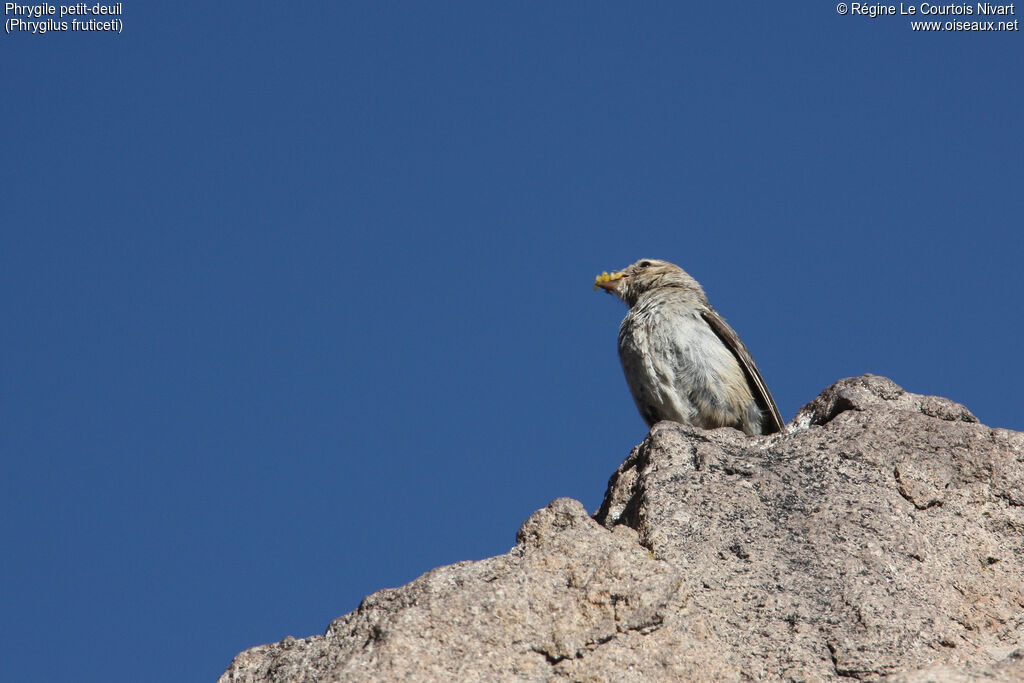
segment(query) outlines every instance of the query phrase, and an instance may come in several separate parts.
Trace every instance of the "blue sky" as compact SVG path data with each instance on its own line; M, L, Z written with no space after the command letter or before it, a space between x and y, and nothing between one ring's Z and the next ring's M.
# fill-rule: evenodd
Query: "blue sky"
M124 3L123 34L2 35L2 325L0 531L0 646L9 680L213 680L244 647L319 633L371 591L408 582L434 566L506 552L521 521L555 497L571 495L596 510L611 472L646 432L621 375L614 344L624 305L590 288L594 275L646 256L674 261L692 273L749 346L787 421L830 382L866 371L889 376L908 390L960 400L988 425L1024 430L1022 335L1024 42L1017 33L914 33L905 18L838 16L833 5L812 3L444 3Z

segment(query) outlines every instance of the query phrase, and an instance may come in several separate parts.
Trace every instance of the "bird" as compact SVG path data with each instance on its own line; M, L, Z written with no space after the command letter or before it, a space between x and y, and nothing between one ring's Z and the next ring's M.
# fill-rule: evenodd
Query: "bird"
M630 307L619 328L618 352L627 383L639 412L649 427L663 419L705 429L732 427L751 435L768 434L784 431L784 425L777 406L750 353L737 334L710 304L700 284L679 266L664 260L642 259L617 272L603 272L595 278L594 287L616 295Z

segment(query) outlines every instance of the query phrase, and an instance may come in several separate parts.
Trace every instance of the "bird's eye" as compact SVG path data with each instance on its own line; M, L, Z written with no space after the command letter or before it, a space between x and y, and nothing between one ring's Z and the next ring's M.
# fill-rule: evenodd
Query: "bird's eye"
M651 266L653 264L649 261L645 260L638 263L638 267L641 268L646 268Z

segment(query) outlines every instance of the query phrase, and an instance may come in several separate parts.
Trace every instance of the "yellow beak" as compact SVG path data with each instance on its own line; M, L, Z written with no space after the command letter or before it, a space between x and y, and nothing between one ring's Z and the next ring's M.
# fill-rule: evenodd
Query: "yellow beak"
M625 270L611 273L603 272L595 278L594 289L604 289L608 291L614 291L621 284L621 280L626 276Z

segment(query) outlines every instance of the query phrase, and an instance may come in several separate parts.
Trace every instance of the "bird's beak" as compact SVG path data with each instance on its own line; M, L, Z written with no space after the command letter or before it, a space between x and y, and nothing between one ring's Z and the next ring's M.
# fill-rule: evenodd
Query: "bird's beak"
M595 278L594 289L603 289L610 292L617 292L618 287L622 284L623 279L627 276L625 271L621 271L611 273L603 272Z

